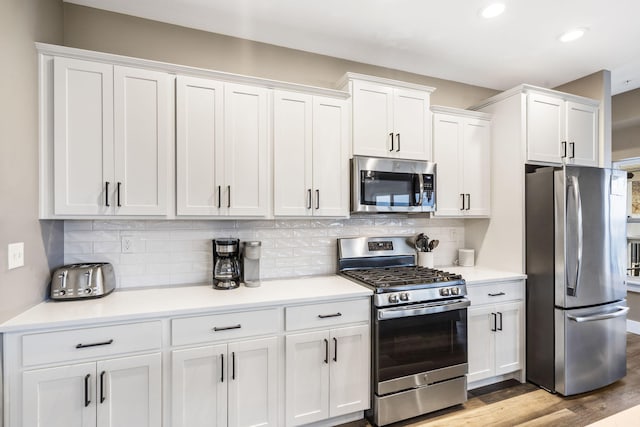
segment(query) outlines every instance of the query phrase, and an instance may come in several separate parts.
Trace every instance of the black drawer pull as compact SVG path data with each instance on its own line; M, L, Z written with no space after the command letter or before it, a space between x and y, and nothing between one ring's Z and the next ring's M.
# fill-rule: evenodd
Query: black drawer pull
M325 337L324 341L325 345L325 356L324 363L327 364L328 364L329 355L329 343L327 339Z
M498 292L500 293L489 293L488 296L493 297L498 296L502 296L507 295L503 292Z
M104 388L105 378L106 371L102 371L100 375L100 403L102 404L106 400Z
M211 329L215 332L235 329L239 329L241 328L241 324L238 324L233 326L219 327L215 327Z
M84 379L84 407L88 407L91 402L90 398L89 397L89 382L91 375L87 374Z
M325 315L318 315L319 318L322 319L335 317L339 317L343 315L339 312L337 312L337 313Z
M108 341L95 343L87 344L83 344L81 343L76 345L76 349L87 348L92 347L109 345L113 343L114 341L115 340L111 339Z

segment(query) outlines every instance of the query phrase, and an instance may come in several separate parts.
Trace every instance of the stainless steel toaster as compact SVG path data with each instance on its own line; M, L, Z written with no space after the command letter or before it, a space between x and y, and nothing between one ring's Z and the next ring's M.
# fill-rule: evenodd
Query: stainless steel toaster
M66 265L55 270L52 276L50 297L54 300L64 300L94 298L105 296L115 289L115 277L113 266L109 263L79 263L75 264Z

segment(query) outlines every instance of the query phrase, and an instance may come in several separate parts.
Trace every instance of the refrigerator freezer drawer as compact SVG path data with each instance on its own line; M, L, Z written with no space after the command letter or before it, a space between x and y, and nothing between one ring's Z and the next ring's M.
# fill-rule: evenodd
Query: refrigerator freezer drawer
M555 309L556 328L555 341L556 352L555 363L555 388L557 392L565 396L577 394L593 390L610 384L620 379L626 375L626 315L629 309L624 300L614 303L596 307L569 310Z

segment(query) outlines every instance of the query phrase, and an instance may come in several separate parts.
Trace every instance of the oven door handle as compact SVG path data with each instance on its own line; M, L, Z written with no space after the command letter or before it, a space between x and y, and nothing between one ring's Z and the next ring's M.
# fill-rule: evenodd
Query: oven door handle
M470 306L470 301L467 299L460 299L451 301L436 305L432 305L426 306L422 305L418 305L380 309L377 311L378 315L378 320L386 320L404 317L406 317L433 314L456 310L462 309Z

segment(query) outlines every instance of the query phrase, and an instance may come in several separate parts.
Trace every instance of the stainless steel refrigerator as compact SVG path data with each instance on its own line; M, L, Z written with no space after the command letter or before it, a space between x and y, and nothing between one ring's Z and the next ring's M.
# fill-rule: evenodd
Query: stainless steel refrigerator
M590 391L612 383L626 375L626 315L629 309L626 304L626 172L616 170L568 165L564 167L543 167L526 174L526 265L527 281L526 364L527 380L546 389L566 396Z

